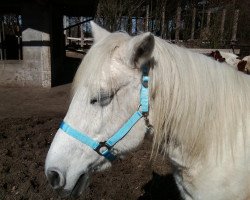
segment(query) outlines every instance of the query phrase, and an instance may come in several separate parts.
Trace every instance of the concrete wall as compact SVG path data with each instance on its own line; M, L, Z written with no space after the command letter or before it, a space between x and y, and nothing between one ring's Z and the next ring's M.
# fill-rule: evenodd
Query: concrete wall
M22 10L22 25L23 29L22 33L23 51L23 60L8 60L0 61L0 85L24 86L51 87L51 64L50 41L50 33L49 35L50 19L49 21L50 14L48 10L42 9L38 6L34 4L29 6L25 5Z

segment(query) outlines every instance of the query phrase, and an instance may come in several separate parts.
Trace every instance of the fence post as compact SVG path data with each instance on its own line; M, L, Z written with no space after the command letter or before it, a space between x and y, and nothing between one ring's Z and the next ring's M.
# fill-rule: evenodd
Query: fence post
M226 9L223 9L222 14L221 24L220 33L220 41L222 42L224 38L224 27L225 23Z
M205 30L205 34L203 39L208 40L209 38L210 32L210 28L211 14L211 9L208 9L207 14L207 18Z
M5 34L4 21L1 22L2 31L3 35L2 36L2 45L3 47L3 42L5 42ZM6 60L6 49L4 46L2 49L3 57L3 59Z
M209 30L210 23L211 17L211 10L210 8L207 12L207 19L206 28L208 32Z
M82 24L80 26L80 33L81 39L81 43L80 44L82 49L84 46L84 29L83 31L84 25ZM83 17L81 17L80 20L82 22L84 21Z
M238 23L239 13L239 9L236 9L234 13L233 27L232 32L232 36L231 41L234 42L236 41L237 29Z
M161 29L161 36L164 40L166 37L166 31L164 30L166 30L165 26L166 28L165 19L165 11L166 7L165 2L163 2L162 13Z
M202 3L202 14L201 23L201 27L200 27L202 31L204 22L205 8L205 1L204 1L200 3Z
M68 25L68 21L67 16L64 15L63 17L63 21L64 27L65 29ZM67 34L67 30L64 30L65 40L65 45L68 45L68 40L67 39L68 35Z
M145 28L145 32L149 31L149 5L147 5L146 8L146 15Z
M176 25L175 36L175 40L177 44L179 41L180 26L181 24L181 7L179 6L177 8L176 21Z
M2 33L2 28L0 25L0 45L1 43L0 52L0 60L3 60L3 46ZM2 18L0 18L0 23L2 23Z
M192 16L192 22L191 35L191 40L194 40L195 24L196 14L196 9L194 6Z

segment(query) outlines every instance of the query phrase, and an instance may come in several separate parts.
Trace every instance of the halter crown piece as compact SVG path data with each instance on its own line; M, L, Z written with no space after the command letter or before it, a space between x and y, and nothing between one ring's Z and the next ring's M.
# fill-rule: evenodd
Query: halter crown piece
M137 111L132 115L114 135L110 137L107 141L99 142L91 138L86 134L78 131L71 127L70 125L63 121L60 126L60 127L64 132L88 146L98 153L99 155L103 156L110 161L116 160L116 156L114 154L113 148L115 144L125 137L136 123L144 116L147 128L151 128L149 126L148 118L147 118L149 110L149 96L148 83L149 79L148 75L149 69L145 64L143 67L142 65L142 78L141 82L140 99L140 104Z

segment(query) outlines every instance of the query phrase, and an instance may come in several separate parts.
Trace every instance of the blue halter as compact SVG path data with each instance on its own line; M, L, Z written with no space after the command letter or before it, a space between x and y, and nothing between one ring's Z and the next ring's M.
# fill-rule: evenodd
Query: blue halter
M148 67L143 65L142 70L142 80L140 94L140 104L138 109L128 120L117 132L106 141L100 142L96 141L91 138L86 134L78 131L72 128L70 125L63 121L60 126L60 127L64 132L83 143L83 144L87 145L95 151L100 155L103 156L110 161L116 160L116 156L113 154L112 149L116 143L120 141L123 137L125 137L135 124L143 117L145 117L146 124L147 122L148 124L147 114L148 116L149 106L149 98L148 83L149 79L148 74Z

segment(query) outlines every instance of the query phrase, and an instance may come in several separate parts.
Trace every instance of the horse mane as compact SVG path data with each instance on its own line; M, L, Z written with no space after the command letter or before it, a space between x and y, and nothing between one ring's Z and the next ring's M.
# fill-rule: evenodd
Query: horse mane
M189 155L186 162L192 163L193 160L201 160L212 154L214 158L220 156L227 152L233 153L234 147L236 142L239 137L246 137L245 129L250 97L250 79L245 75L239 72L226 64L217 62L204 55L192 52L188 50L166 42L159 38L155 37L155 48L153 55L156 64L151 71L151 80L150 87L151 91L152 121L154 128L154 133L153 152L157 152L161 149L164 153L168 153L177 149L181 155Z

